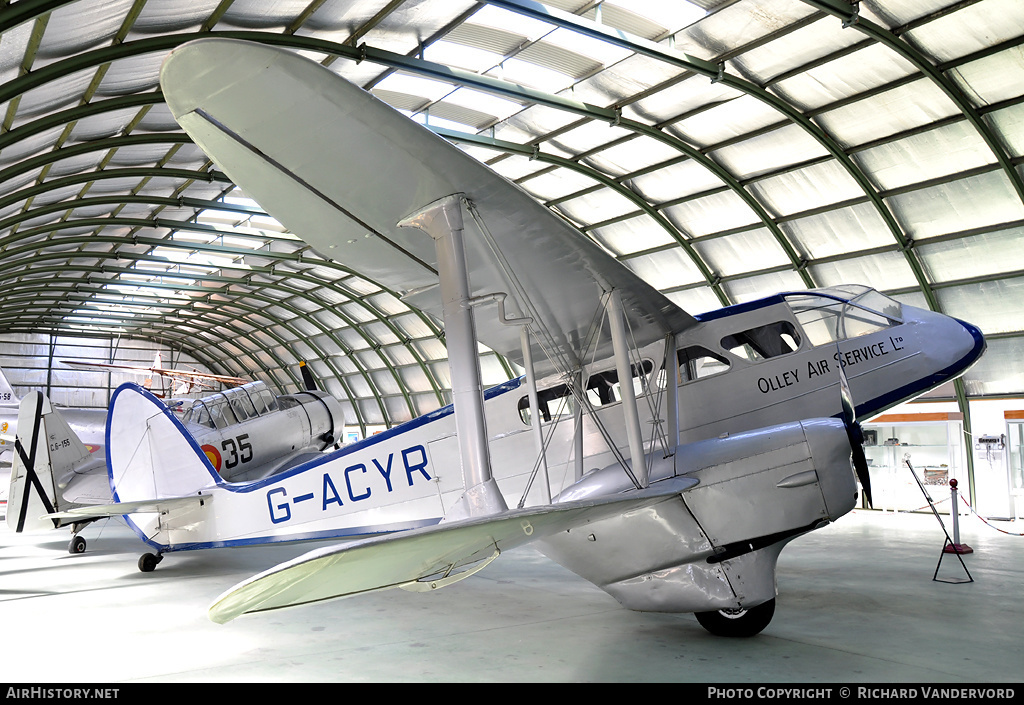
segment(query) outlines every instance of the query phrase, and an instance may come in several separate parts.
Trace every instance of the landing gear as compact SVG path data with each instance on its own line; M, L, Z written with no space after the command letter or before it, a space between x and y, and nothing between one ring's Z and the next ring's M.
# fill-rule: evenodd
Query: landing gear
M699 623L711 633L717 636L734 637L751 637L761 632L770 622L773 616L775 608L775 598L749 609L727 609L710 612L695 613Z
M162 560L162 555L150 553L141 555L138 561L138 567L141 572L152 572L155 568Z
M71 554L80 554L86 552L87 543L85 539L79 535L74 535L68 545L68 552Z

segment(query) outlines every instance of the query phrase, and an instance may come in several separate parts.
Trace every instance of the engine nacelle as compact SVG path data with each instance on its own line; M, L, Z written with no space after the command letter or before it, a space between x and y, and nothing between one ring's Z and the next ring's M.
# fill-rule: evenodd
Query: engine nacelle
M314 390L279 396L277 400L281 410L299 408L304 414L307 424L304 429L307 436L305 444L324 450L340 442L344 434L344 417L342 408L333 396L318 390Z

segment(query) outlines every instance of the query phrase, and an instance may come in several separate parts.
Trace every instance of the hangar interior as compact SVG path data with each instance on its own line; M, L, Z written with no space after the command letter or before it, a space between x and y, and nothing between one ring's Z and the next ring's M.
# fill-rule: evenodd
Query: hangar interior
M222 36L286 47L320 63L411 117L519 186L692 315L778 293L856 283L871 287L901 302L969 321L985 333L987 352L961 377L864 425L877 441L869 456L882 469L896 439L915 439L923 463L960 476L965 500L989 520L1024 516L1024 355L1024 247L1024 2L1012 0L547 0L20 0L0 3L0 363L16 395L39 389L62 406L104 408L127 373L72 370L64 359L146 366L159 354L165 365L262 380L278 394L301 389L300 360L344 409L347 440L361 439L449 404L451 384L441 323L362 273L303 242L238 189L175 122L160 91L158 70L170 50L197 37ZM908 476L876 476L884 511L921 509L921 497ZM481 348L483 382L496 385L523 373L512 361Z
M279 393L300 388L298 362L303 359L345 410L349 438L364 437L448 404L450 383L440 323L344 263L311 249L242 194L174 122L158 88L158 70L169 49L202 35L229 36L288 47L318 61L451 141L564 217L686 311L696 314L780 292L854 283L868 285L901 301L969 321L984 331L988 351L961 379L934 390L905 414L946 414L966 439L952 450L978 510L991 518L1021 515L1020 426L1024 373L1019 351L1024 210L1021 46L1024 9L1017 0L882 0L761 0L499 2L332 0L312 2L25 0L6 4L0 19L0 258L1 263L0 362L15 390L44 389L59 405L103 407L123 377L69 369L64 357L149 365L158 350L166 361L265 381ZM522 372L502 356L481 350L483 382L496 385ZM1000 450L974 440L1003 436Z

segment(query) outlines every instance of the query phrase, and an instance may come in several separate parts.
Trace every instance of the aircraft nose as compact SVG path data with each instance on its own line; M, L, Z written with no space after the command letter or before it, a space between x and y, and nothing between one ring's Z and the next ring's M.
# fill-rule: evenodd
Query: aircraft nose
M979 328L961 319L951 318L951 324L956 330L952 331L961 353L951 367L943 371L952 376L960 374L976 362L984 352L987 346L984 336Z

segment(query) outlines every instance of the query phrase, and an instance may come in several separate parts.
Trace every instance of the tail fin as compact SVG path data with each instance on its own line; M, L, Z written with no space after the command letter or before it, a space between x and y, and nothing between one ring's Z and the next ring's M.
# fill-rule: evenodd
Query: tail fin
M61 525L59 521L43 516L70 508L71 504L63 500L59 491L61 481L78 466L89 459L89 451L46 397L41 392L31 392L20 403L6 519L8 526L16 532L52 529Z
M0 406L15 406L19 404L19 398L14 391L7 379L1 367L0 369Z
M107 464L111 487L116 502L133 502L194 495L201 490L222 483L204 452L180 422L161 400L135 383L126 383L117 388L111 400L106 427Z

